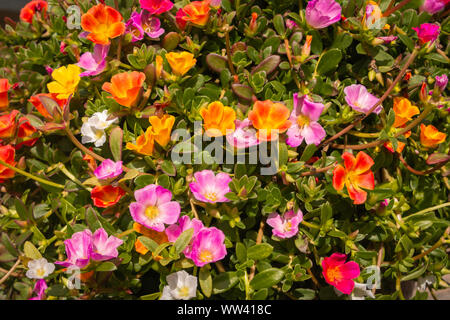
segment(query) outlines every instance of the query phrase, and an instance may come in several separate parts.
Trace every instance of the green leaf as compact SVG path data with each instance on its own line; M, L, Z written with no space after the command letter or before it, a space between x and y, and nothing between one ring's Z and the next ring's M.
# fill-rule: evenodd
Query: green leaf
M14 201L15 207L18 214L21 220L28 220L30 216L29 212L26 207L24 203L19 198L15 198Z
M342 58L342 54L340 49L335 48L328 51L323 54L317 67L317 73L322 75L327 73L337 68Z
M270 244L264 243L260 244L258 244L248 248L247 251L247 259L257 260L261 260L266 258L270 256L273 250L273 248Z
M39 251L30 241L26 241L24 244L24 250L25 256L29 258L34 260L37 259L41 259L42 257L41 253Z
M155 293L154 293L146 295L140 297L140 300L157 300L161 295L161 293L159 292Z
M236 243L236 255L240 263L244 263L247 259L247 252L246 248L244 244L240 242Z
M273 22L275 29L279 35L284 36L286 32L284 20L282 16L283 15L278 14L273 18Z
M247 101L252 101L253 93L253 91L251 87L245 85L239 84L232 84L232 91L240 98Z
M230 272L232 271L228 272L221 273L213 279L213 293L216 294L222 293L227 291L233 287L237 284L239 280L236 274L236 272Z
M260 64L253 69L251 73L252 75L258 72L265 71L267 75L268 75L274 71L275 71L279 64L280 64L281 60L280 56L276 55L272 55L263 60Z
M281 281L282 280L284 276L284 272L280 269L274 268L269 268L255 275L255 276L250 283L251 287L255 290L257 290L265 288L269 288L275 285Z
M317 147L313 144L309 144L311 145L307 145L302 154L300 161L305 162L307 162L314 154L317 150Z
M421 266L420 266L412 271L407 275L401 278L401 281L406 281L415 279L420 277L426 270L428 266L426 263L425 265Z
M159 245L153 240L149 238L144 236L139 236L138 239L146 249L152 252L155 252L157 249Z
M298 296L298 299L301 300L310 300L314 299L316 294L314 290L310 289L303 288L299 288L294 290L296 296Z
M98 267L97 265L96 271L100 271L107 272L113 271L117 269L116 265L113 263L108 261L101 263Z
M171 161L165 160L164 160L161 165L161 169L166 175L174 177L175 175L176 177L176 170L175 166Z
M199 276L199 283L203 293L208 298L211 296L212 292L212 288L213 284L212 277L210 272L209 267L203 267L200 269Z
M47 204L44 203L36 205L33 209L33 217L36 219L38 219L44 216L49 212L51 212L51 210Z
M227 65L227 58L214 53L211 53L206 56L206 62L209 68L214 71L218 73L220 73L224 70L228 68Z
M180 254L188 245L192 238L194 231L193 227L189 229L185 230L177 239L174 244L175 250L177 254Z
M111 153L112 153L113 157L116 162L121 160L122 156L123 133L123 130L119 127L115 127L115 128L111 130L109 141Z

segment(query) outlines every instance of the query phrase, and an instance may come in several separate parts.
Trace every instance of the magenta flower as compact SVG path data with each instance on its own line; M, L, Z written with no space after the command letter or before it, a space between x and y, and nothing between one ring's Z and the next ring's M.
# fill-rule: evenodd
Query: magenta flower
M445 1L441 0L425 0L423 4L420 8L421 11L425 11L432 15L438 12L443 10L445 7Z
M253 128L251 120L247 119L241 121L239 120L235 120L235 131L234 131L226 136L227 142L232 146L239 149L244 148L248 148L257 145L261 143L258 139L256 135L256 130Z
M86 70L80 74L80 77L90 76L94 76L99 74L103 72L106 67L106 57L109 51L109 45L95 45L93 53L88 52L83 54L80 58L80 60L76 65Z
M174 4L171 1L167 0L140 0L140 2L141 8L146 10L150 12L150 14L156 15L161 14L167 11L171 10Z
M165 31L162 27L161 29L161 24L160 19L156 17L152 17L148 11L144 11L141 15L141 24L142 28L147 35L151 38L157 38L162 35Z
M420 25L420 26L416 28L411 28L416 31L418 37L421 44L424 44L429 42L433 43L438 37L440 33L440 26L436 24L425 23Z
M173 224L166 228L165 232L170 242L175 242L181 234L183 232L187 230L192 228L194 231L192 239L193 239L195 239L200 231L200 230L204 228L203 222L195 218L191 219L186 215L179 218L177 224ZM187 246L183 252L185 256L189 256L192 246L192 240L191 241L190 245Z
M296 22L290 19L287 19L286 22L286 27L289 29L293 29L298 26Z
M308 2L306 9L306 15L305 13L307 24L316 29L324 28L339 21L341 18L341 7L336 1L332 0L312 0Z
M220 230L214 227L209 228L202 228L194 239L190 252L186 257L193 260L196 266L201 267L207 264L218 261L224 258L227 254L226 247L224 243L225 237L224 233Z
M82 269L88 265L90 258L92 250L92 232L88 229L78 232L74 233L71 238L64 241L67 258L65 261L57 261L54 263L67 267L74 265Z
M93 233L92 240L92 249L91 256L92 260L97 261L103 261L112 259L117 257L118 255L117 247L123 244L123 240L113 236L108 237L108 235L104 229L100 228Z
M448 82L448 76L445 74L441 75L443 76L437 76L435 77L436 83L436 85L440 90L442 92L446 89Z
M36 297L33 297L27 300L42 300L45 296L45 291L48 287L45 280L43 279L39 279L36 283L33 290L37 295Z
M325 106L321 103L313 102L306 94L301 97L296 93L294 95L294 107L289 119L292 124L287 132L288 138L285 143L293 147L297 147L305 140L308 145L312 144L319 145L326 135L326 133L322 126L317 122Z
M273 235L274 235L281 239L290 238L298 234L298 226L303 219L303 215L300 209L295 213L292 209L286 212L281 216L275 212L269 215L267 220L267 224L271 226Z
M142 40L144 36L144 31L142 25L141 18L141 14L135 11L131 14L131 15L130 19L126 22L126 34L131 34L132 36L131 42L134 42Z
M109 159L106 159L95 169L94 174L97 178L102 180L115 178L116 177L120 175L123 171L122 166L122 161L115 162Z
M219 173L215 176L213 171L209 170L203 170L194 174L195 182L189 184L190 189L196 199L203 202L215 203L218 202L227 202L230 200L225 197L225 194L229 193L230 189L228 185L232 180L227 173Z
M364 113L370 110L379 100L378 98L368 92L366 87L362 85L355 85L357 84L348 86L344 89L345 97L346 102L356 111ZM375 108L374 113L378 114L382 111L382 106L380 105Z
M179 203L175 201L170 201L172 197L172 192L160 186L152 184L138 190L134 194L137 201L130 204L130 212L134 221L150 229L160 232L165 230L165 224L174 224L178 219L180 214L181 208Z
M355 284L353 279L359 277L360 273L360 267L356 262L352 261L346 262L346 254L334 253L329 257L325 257L322 262L323 273L322 273L327 283L333 286L341 292L345 294L350 294L353 290Z

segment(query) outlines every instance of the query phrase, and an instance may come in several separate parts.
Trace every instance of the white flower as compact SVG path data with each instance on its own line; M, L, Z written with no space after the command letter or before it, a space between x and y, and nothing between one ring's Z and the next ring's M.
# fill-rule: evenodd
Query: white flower
M106 141L106 137L105 130L113 123L117 121L117 118L115 118L108 120L109 115L107 109L102 112L97 112L92 115L87 121L83 123L81 130L82 138L82 144L90 143L94 143L96 147L102 146Z
M365 297L369 297L374 299L375 297L371 290L367 289L367 284L359 283L355 282L354 288L350 296L351 301L352 300L365 300ZM343 293L338 290L334 288L337 295L341 296Z
M197 277L189 275L186 271L182 270L172 274L168 275L166 279L169 285L164 287L162 296L161 296L160 300L188 300L192 298L196 297L197 281Z
M26 272L26 276L31 279L42 279L46 277L52 273L55 269L55 265L52 263L48 263L46 259L44 258L40 258L42 259L37 259L29 261L28 266L29 270Z

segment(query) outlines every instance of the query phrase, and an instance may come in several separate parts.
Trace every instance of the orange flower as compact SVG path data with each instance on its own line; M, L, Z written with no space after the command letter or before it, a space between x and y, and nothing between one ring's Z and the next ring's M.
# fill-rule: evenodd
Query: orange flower
M145 80L145 74L141 72L134 71L130 73L125 72L114 75L111 79L111 83L108 82L104 83L102 89L110 93L113 97L115 101L121 105L126 107L130 107L134 105L137 101L140 91Z
M97 44L106 45L110 44L110 39L115 38L121 35L125 32L125 24L122 22L123 18L120 12L109 6L103 4L99 4L89 9L87 13L83 14L81 18L81 25L84 30L91 33L86 38Z
M398 141L398 145L396 151L397 153L401 153L406 145L406 144L400 141ZM391 142L386 142L385 144L384 142L384 147L388 149L391 153L395 153L394 152L393 146ZM411 132L410 130L403 134L405 138L409 138L411 136Z
M141 154L149 156L153 154L154 146L154 141L155 139L152 133L152 129L153 128L149 127L144 134L140 135L136 140L136 144L128 143L126 144L126 148L129 150L133 150Z
M393 109L395 113L395 121L393 125L393 127L397 128L402 126L412 119L413 116L418 114L420 113L419 109L415 106L413 106L409 100L405 98L401 97L398 97L394 98L394 104Z
M96 186L91 192L91 198L93 201L95 206L103 208L109 207L115 205L121 198L126 193L122 188L109 185L105 186Z
M233 132L235 129L236 112L230 107L226 106L226 108L220 101L216 101L209 104L207 108L203 107L199 110L199 112L203 119L204 123L203 125L207 135L211 137L216 137L225 135L231 132L227 132L227 130Z
M13 110L11 113L0 116L0 138L12 138L15 133L16 127L16 116L20 113L16 110Z
M29 146L29 147L33 146L36 142L38 138L32 138L32 136L38 131L35 127L31 125L28 119L22 116L19 120L19 124L17 137L22 140L21 141L16 147L17 148L21 147L23 145Z
M436 147L439 144L445 141L447 134L446 134L442 132L438 131L438 129L432 125L425 126L424 124L421 124L420 131L420 140L423 146L427 147L432 148Z
M20 12L20 18L21 20L31 24L32 22L33 17L36 13L37 12L41 12L44 17L47 10L48 5L46 1L40 0L34 0L32 1L31 1L22 8Z
M8 91L10 88L11 87L8 81L8 79L0 79L0 110L3 110L7 108L9 104L8 97Z
M210 4L210 0L203 1L194 1L182 8L184 15L182 16L182 20L193 23L194 25L201 26L205 26L209 19Z
M12 146L8 145L4 146L0 146L0 160L1 160L8 164L12 166L16 166L16 162L14 161L15 155L15 150ZM14 177L15 173L15 171L4 166L0 164L0 183L2 183L7 179Z
M361 204L365 202L367 197L367 192L362 189L374 190L374 175L370 169L374 163L373 159L363 151L362 151L357 154L356 159L350 152L344 152L342 156L345 168L341 165L337 165L333 172L333 186L337 191L341 191L345 185L348 191L350 198L354 200L354 204Z
M149 117L149 121L151 124L151 132L153 136L156 141L160 146L165 147L170 141L171 132L175 121L175 117L167 114L164 114L161 118L156 116Z
M41 115L45 117L45 118L49 120L53 120L53 115L49 113L47 109L44 106L39 98L41 97L45 97L53 100L60 106L61 110L66 103L67 103L67 99L59 99L57 98L58 94L54 93L50 93L46 94L44 93L42 94L38 94L31 97L28 101L33 104Z
M275 103L269 100L264 101L256 101L252 110L249 112L248 117L252 122L253 126L258 130L257 135L258 139L265 141L270 141L278 139L278 133L284 133L291 125L291 121L288 120L290 113L289 109L281 103Z
M137 232L140 233L156 242L156 243L160 244L168 242L168 240L167 236L165 232L158 232L147 228L135 222L133 225L133 229ZM135 243L135 248L137 252L143 255L145 255L149 250L137 239Z

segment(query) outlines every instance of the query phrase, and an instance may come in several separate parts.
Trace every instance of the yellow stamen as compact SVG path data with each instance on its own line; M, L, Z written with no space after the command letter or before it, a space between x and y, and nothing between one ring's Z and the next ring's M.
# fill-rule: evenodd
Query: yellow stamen
M200 257L199 257L202 262L209 262L213 260L213 256L211 252L208 250L203 250L200 255Z
M145 215L150 219L152 220L156 218L158 216L159 212L158 208L155 206L148 206L145 211Z

